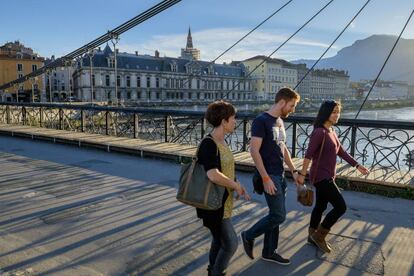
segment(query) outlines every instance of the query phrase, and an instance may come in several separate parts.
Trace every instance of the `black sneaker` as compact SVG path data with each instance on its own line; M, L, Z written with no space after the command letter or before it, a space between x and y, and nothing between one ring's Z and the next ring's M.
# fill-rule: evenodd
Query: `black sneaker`
M242 232L241 233L241 237L245 253L246 253L249 258L254 259L253 253L254 241L255 240L248 240L245 238L246 232L244 231Z
M262 256L262 259L266 261L274 262L281 265L290 265L290 260L288 259L283 258L283 257L276 253L274 253L270 256Z

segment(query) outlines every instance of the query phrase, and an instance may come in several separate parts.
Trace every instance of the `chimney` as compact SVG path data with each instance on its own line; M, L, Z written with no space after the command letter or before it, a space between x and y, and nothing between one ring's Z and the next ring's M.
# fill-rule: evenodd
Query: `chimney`
M101 47L98 47L98 51L101 52Z
M135 55L138 56L138 51L135 51Z
M160 54L158 50L155 50L155 57L158 58L159 58Z
M118 54L119 53L119 49L116 49L116 53Z

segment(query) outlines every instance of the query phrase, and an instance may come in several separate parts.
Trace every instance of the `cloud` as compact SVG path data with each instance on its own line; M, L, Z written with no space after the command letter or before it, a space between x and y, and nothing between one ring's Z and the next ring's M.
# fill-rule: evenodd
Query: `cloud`
M218 62L237 60L242 60L257 55L268 55L272 52L290 36L277 30L261 30L253 33L220 58ZM192 33L194 47L201 50L201 58L204 60L213 60L225 50L232 45L247 33L248 29L236 28L217 28L215 29L209 29ZM185 47L187 34L156 35L146 41L141 43L131 44L119 44L120 51L131 52L139 51L139 53L144 53L153 55L155 50L158 50L162 55L175 57L180 55L181 48ZM319 55L324 49L328 47L328 44L318 41L305 39L298 37L294 37L272 57L284 58L288 60L300 58L314 58L314 55ZM338 49L334 46L333 49Z

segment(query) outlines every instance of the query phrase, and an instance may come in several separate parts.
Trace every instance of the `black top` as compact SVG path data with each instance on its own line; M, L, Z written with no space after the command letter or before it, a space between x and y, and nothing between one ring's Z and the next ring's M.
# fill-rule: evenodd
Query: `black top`
M221 172L221 165L220 154L218 148L216 144L212 139L207 138L203 139L199 147L199 150L197 156L199 164L203 165L206 172L212 169L217 169ZM227 199L228 195L227 189L225 189L221 208L217 210L207 210L196 208L197 212L197 216L203 220L203 225L207 227L213 231L219 231L220 227L224 214L224 204ZM211 137L210 133L208 136Z

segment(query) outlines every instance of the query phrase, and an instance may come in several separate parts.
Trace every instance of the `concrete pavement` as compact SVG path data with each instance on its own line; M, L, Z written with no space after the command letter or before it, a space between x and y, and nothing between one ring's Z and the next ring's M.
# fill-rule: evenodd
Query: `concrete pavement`
M194 210L177 202L175 198L179 167L176 163L71 147L0 136L0 269L4 275L206 275L210 237L207 231L196 218ZM305 243L310 209L299 205L295 200L294 185L288 187L287 204L288 218L281 228L279 252L283 255L291 258L292 265L284 267L264 262L258 258L252 261L246 257L240 245L229 267L229 273L239 275L359 275L363 274L392 275L414 275L414 201L395 199L354 192L343 192L348 205L348 211L344 217L334 228L329 238L334 248L334 253L325 255ZM254 194L251 202L238 201L233 219L238 233L251 225L267 212L263 198ZM238 173L238 179L250 188L250 174ZM262 240L256 242L255 255L260 256Z

